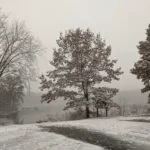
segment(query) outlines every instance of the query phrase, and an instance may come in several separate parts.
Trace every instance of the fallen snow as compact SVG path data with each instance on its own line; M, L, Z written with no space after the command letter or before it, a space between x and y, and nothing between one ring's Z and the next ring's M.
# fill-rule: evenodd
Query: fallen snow
M42 132L39 127L35 124L31 125L13 125L4 127L0 127L0 150L103 150L103 148L90 144L67 138L67 137L53 133L47 132Z
M96 119L90 119L78 121L59 122L57 123L47 123L43 124L47 126L47 125L52 126L50 125L57 126L65 126L69 127L71 126L79 128L86 129L93 131L105 133L108 135L113 136L124 141L127 141L131 143L143 144L149 146L150 148L150 123L144 122L138 122L128 121L126 120L141 119L150 120L150 117L116 117L114 118Z
M14 125L2 127L0 127L0 150L105 150L101 147L100 147L79 141L67 138L67 137L53 133L41 131L40 127L37 126L40 124L33 124L29 125ZM127 141L131 143L134 142L134 143L143 144L149 147L150 147L150 123L144 122L139 122L125 121L128 120L141 119L150 120L150 117L116 117L118 118L91 119L76 121L59 122L53 123L43 123L39 125L48 126L64 126L71 127L71 126L75 127L89 130L104 133L108 135L113 136L124 141Z

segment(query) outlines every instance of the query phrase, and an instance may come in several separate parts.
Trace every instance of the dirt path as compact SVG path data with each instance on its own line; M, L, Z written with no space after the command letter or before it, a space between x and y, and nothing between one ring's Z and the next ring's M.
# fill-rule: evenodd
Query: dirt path
M110 150L150 150L150 147L145 145L139 145L135 143L131 142L132 143L121 140L123 139L118 139L114 137L107 134L106 134L99 132L90 131L85 129L82 129L75 127L55 126L41 126L41 127L43 131L47 131L56 133L64 135L70 138L76 139L82 141L97 145L98 145Z

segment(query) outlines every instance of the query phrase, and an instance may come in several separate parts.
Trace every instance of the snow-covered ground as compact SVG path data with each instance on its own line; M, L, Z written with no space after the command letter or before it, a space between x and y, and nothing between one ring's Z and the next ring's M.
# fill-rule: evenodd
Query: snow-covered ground
M71 126L83 129L87 129L93 131L104 133L107 135L113 136L123 141L126 141L131 143L135 143L147 146L150 150L150 123L145 122L127 121L128 120L142 120L140 119L149 120L150 122L150 117L117 117L113 118L95 119L90 119L78 121L72 121L55 123L51 124L47 123L45 123L45 126L49 125L58 126L66 126L71 127Z
M30 124L26 125L13 125L4 127L0 127L0 150L104 150L104 148L72 139L65 137L65 136L46 131L42 131L38 124L34 124L28 125ZM150 120L150 117L114 117L116 118L92 119L91 119L76 121L59 122L53 123L45 123L39 124L45 127L53 127L51 126L60 127L74 127L85 130L84 129L94 132L102 133L119 139L119 140L126 141L130 143L136 143L139 145L145 146L149 150L150 148L150 123L146 122L142 122L128 121L127 120L141 119Z
M4 127L0 127L0 150L104 150L101 147L86 143L75 140L74 139L70 139L64 136L53 133L47 132L42 132L39 127L35 124L33 125L24 125L12 126L14 125Z

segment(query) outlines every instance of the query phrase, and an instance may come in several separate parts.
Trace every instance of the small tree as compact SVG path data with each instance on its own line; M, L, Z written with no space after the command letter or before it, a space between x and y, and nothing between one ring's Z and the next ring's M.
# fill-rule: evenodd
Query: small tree
M86 118L89 118L90 95L92 91L91 89L97 84L104 82L110 82L114 79L115 80L119 80L118 76L122 74L121 68L114 69L114 65L116 64L117 60L112 60L109 58L111 54L111 46L106 46L105 41L101 40L100 34L95 35L88 29L84 31L78 28L79 29L66 31L65 36L61 33L59 38L57 41L58 48L54 50L53 55L53 59L50 63L55 69L48 71L46 77L43 74L41 77L41 90L47 89L48 91L47 93L42 95L42 101L50 102L60 97L64 97L65 100L67 100L66 109L71 108L84 107L86 112Z
M150 24L148 28L146 31L146 33L147 37L145 41L140 41L138 46L136 47L139 49L139 53L141 56L139 61L138 61L134 64L134 68L132 70L131 68L131 73L137 76L137 79L141 79L145 87L140 91L143 93L150 91ZM150 104L150 93L148 97L148 101Z
M97 118L99 115L99 110L100 108L104 108L106 113L106 116L108 116L108 110L113 107L118 107L118 105L117 104L113 102L112 98L116 95L119 90L114 88L103 87L101 88L94 88L93 93L93 103L96 109Z

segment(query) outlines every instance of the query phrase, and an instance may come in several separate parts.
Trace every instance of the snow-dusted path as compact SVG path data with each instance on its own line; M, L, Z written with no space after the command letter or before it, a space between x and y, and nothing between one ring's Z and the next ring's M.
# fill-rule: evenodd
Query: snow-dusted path
M103 148L90 144L67 138L67 137L53 133L47 132L43 132L36 126L38 125L23 125L19 126L14 126L0 127L0 150L103 150Z

